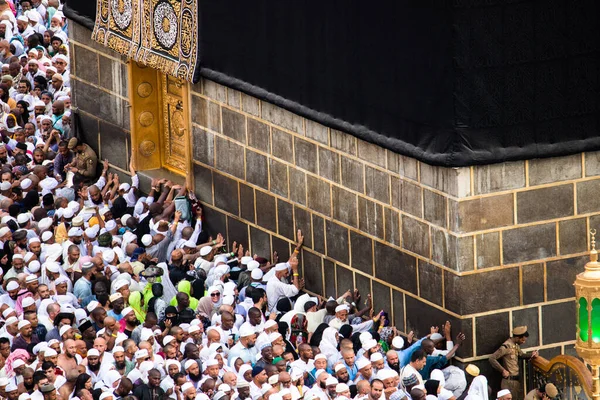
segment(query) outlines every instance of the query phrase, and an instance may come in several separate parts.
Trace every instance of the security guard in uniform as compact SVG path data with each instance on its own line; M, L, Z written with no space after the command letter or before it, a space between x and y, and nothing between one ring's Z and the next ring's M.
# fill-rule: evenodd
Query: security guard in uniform
M537 357L537 351L527 354L522 351L520 346L524 344L529 335L526 326L521 326L513 329L512 333L512 337L506 340L495 353L490 356L489 360L492 366L501 373L503 378L501 384L501 388L510 390L514 399L519 400L524 398L523 384L520 382L519 367L519 358L531 359Z
M97 156L94 150L87 145L76 138L71 138L68 143L68 148L74 151L76 155L71 164L66 167L75 173L74 184L78 187L82 184L89 185L93 182L97 174L96 167L97 169Z

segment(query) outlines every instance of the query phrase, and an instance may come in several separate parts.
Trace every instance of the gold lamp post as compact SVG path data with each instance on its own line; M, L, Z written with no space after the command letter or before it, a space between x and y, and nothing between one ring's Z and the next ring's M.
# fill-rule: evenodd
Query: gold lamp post
M600 399L600 384L599 379L600 357L600 264L598 261L598 253L595 247L596 244L595 239L596 229L590 230L591 238L591 243L590 260L585 266L585 271L577 275L574 285L576 293L578 318L577 323L577 335L576 350L580 357L584 359L591 367L593 383L592 390L593 392L592 399Z

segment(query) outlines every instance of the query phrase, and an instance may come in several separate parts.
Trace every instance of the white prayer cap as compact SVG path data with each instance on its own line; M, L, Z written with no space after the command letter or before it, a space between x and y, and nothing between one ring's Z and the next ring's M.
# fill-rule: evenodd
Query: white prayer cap
M195 360L189 359L185 362L184 366L184 370L186 370L186 371L190 368L195 364L197 365L197 362Z
M372 339L372 335L368 332L364 332L359 335L359 337L360 343L363 344L368 340Z
M395 377L397 374L394 370L387 368L383 368L385 369L381 369L377 374L377 378L381 380L383 380ZM376 354L380 354L381 356L381 352Z
M341 393L346 392L350 390L348 385L344 383L338 383L336 387L336 393Z
M215 265L222 264L227 264L228 259L226 255L220 254L215 257L214 260Z
M17 21L26 22L28 23L29 22L29 18L27 16L23 15L22 15L17 18Z
M17 321L19 321L17 317L13 316L12 316L5 320L5 325L12 325L19 322Z
M256 333L255 330L249 325L245 324L241 326L239 332L239 337L246 337L254 335Z
M29 215L25 213L22 213L17 216L17 222L20 224L24 224L31 220L30 219ZM21 184L22 186L25 181L24 181ZM30 181L28 182L32 182L28 179L25 179ZM26 189L25 187L24 189Z
M58 354L55 350L50 347L48 347L44 352L44 356L45 358L52 357L58 355ZM88 356L92 354L90 354L91 349L89 350L87 354ZM97 355L99 356L99 352ZM96 352L98 351L97 349Z
M151 329L147 328L142 328L141 334L140 335L141 341L146 341L151 337L153 337L153 333Z
M6 227L0 228L0 237L2 237L9 233L10 232L10 228L9 228L5 226Z
M377 346L377 341L374 339L369 339L363 344L362 349L366 351L367 351L376 346Z
M115 250L109 249L104 251L103 250L102 255L103 261L108 264L108 263L112 263L114 260L116 255L114 251Z
M13 260L18 259L24 260L24 258L22 254L17 253L13 255Z
M8 378L4 377L0 377L0 387L5 386L6 386L10 383L9 382Z
M206 256L212 251L212 247L210 246L205 246L200 249L200 256L204 257L205 256Z
M264 329L268 329L269 328L277 325L277 322L273 320L269 319L269 320L265 322L264 327Z
M327 356L323 354L319 354L315 356L315 361L321 359L327 360Z
M94 300L93 299L86 307L86 308L90 313L99 306L100 306L100 303Z
M370 361L366 358L364 357L362 357L357 360L356 361L357 369L360 370L370 365Z
M52 273L59 273L60 269L58 263L54 262L46 262L44 264L47 270Z
M147 349L141 349L137 351L136 351L134 355L136 360L142 358L149 357L149 355Z
M222 383L222 384L218 386L218 390L220 391L227 392L231 391L231 387L227 384L226 383Z
M214 358L212 358L206 361L206 366L208 367L218 365L218 360Z
M22 302L22 306L23 308L31 306L35 304L35 299L34 301L33 297L25 297Z
M66 208L63 212L63 216L66 220L67 219L73 218L74 214L73 210L69 209L71 208Z
M36 236L37 237L33 237L28 240L28 244L36 243L40 243L41 242L40 238Z
M129 183L123 182L125 183L121 183L119 187L119 190L125 190L123 191L127 192L129 191L131 187Z
M249 262L253 260L253 258L249 256L243 256L241 259L241 264L246 265L248 265Z
M227 395L225 393L221 391L218 391L213 395L213 399L211 400L219 400ZM277 395L277 393L271 394L272 398L270 397L271 400L279 400L281 399L276 399Z
M51 239L53 235L50 231L47 230L42 233L41 238L43 242L46 242Z
M12 185L11 184L11 183L7 181L2 181L4 182L0 183L0 190L2 191L6 191L10 189Z
M121 346L115 346L112 351L113 355L115 353L121 352L124 352L125 351L123 347Z
M270 342L274 342L276 340L280 337L283 336L278 332L274 332L270 334L269 335L269 340Z
M38 223L38 228L43 231L49 229L51 226L53 222L52 218L46 217L47 218L42 218Z
M12 291L17 289L21 286L16 282L18 281L13 280L8 283L6 288L8 292L9 291Z
M247 266L247 270L251 272L258 268L259 268L260 264L255 260L252 260L248 262Z
M68 234L69 237L78 237L83 235L83 231L81 228L77 227L73 227L69 229Z
M335 370L336 373L343 369L347 369L344 364L340 364L342 363L336 365L334 370Z
M501 398L503 396L507 395L511 393L510 390L506 389L503 389L497 392L497 399Z
M200 327L197 325L191 325L188 329L188 333L190 334L200 330Z
M13 308L9 307L2 312L2 316L5 318L10 314L16 311Z
M133 308L129 307L127 307L122 310L121 315L124 317L128 314L134 311Z
M325 382L326 386L337 385L339 383L337 379L335 377L331 376L328 378L327 378Z
M106 222L105 227L107 231L111 231L115 229L117 226L115 220L108 220L110 221Z
M120 219L121 219L122 224L125 225L128 219L131 218L131 214L125 214L123 215L122 215Z
M34 355L38 355L39 352L44 352L48 347L48 343L46 342L40 342L33 347L33 353Z
M70 330L73 328L69 325L63 325L60 329L59 333L61 337Z
M142 244L145 246L150 246L152 242L153 239L151 235L150 234L146 234L142 236Z
M129 282L125 279L118 279L114 284L114 290L117 291L122 288L129 285ZM125 315L124 313L123 316ZM113 257L114 259L114 256Z
M251 278L254 280L261 280L263 276L263 272L259 269L255 269L251 271Z
M174 340L176 338L171 335L167 335L163 338L163 342L164 346L165 346Z
M94 227L86 228L84 232L86 236L90 239L94 239L96 236L98 232L98 230L94 228L99 225L95 225Z
M430 337L430 341L431 340L435 341L443 338L443 336L439 333L435 332L437 333L433 333Z
M226 305L234 305L232 304L236 301L235 300L234 296L230 295L231 294L227 294L222 297L222 303Z
M181 369L181 365L179 361L172 359L168 359L167 361L166 359L165 365L167 368L167 369L172 365L176 365L179 370Z
M271 385L276 385L278 383L279 379L278 373L269 377L268 378L268 383Z
M404 345L404 340L401 336L397 336L393 338L392 343L392 347L396 349L402 349Z
M16 384L11 380L9 384L6 386L5 391L6 392L12 392L18 390L18 388ZM15 365L17 360L23 362L24 365L24 363L22 360L16 359L13 365L13 369L15 368L14 364Z
M185 382L181 387L181 392L184 393L188 390L194 388L193 384L190 382Z
M88 358L90 356L100 356L100 354L98 350L94 348L93 348L89 350L88 350L87 354ZM45 354L46 356L46 353Z
M348 306L344 304L340 305L338 305L335 309L336 314L337 312L346 311L348 310Z
M287 263L278 263L277 265L276 263L275 270L276 272L285 271L289 270L288 269L288 267Z
M378 361L383 360L383 355L379 352L375 352L370 356L370 360L371 362L375 362Z
M27 320L21 320L18 324L18 328L19 330L32 324Z
M99 400L104 400L108 398L112 398L113 396L113 392L109 390L107 390L100 395Z

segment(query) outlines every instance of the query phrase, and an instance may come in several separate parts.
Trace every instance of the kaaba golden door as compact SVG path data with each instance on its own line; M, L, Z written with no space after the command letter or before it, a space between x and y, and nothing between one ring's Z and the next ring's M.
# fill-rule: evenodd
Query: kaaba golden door
M162 73L154 69L141 65L134 61L129 61L129 79L131 110L131 127L132 149L137 150L136 169L145 170L164 168L181 175L190 176L191 155L190 146L190 117L189 84L185 81Z

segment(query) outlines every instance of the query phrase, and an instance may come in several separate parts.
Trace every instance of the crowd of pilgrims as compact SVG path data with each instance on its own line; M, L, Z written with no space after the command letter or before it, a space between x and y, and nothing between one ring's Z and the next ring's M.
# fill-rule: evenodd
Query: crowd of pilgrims
M99 164L94 150L72 136L67 22L59 0L0 0L0 57L2 72L0 87L0 220L0 260L2 276L0 300L0 400L37 400L135 400L313 400L488 399L490 392L486 379L473 364L463 369L451 364L453 356L466 337L461 333L452 336L451 324L447 321L419 338L410 331L406 336L391 325L387 310L373 311L371 297L350 289L338 298L311 296L299 274L298 260L304 235L298 230L295 251L282 261L277 254L252 255L238 243L228 244L220 233L212 237L203 228L203 210L189 188L164 180L153 180L148 194L142 194L131 154L130 182L120 182L118 174L109 173L108 163ZM510 399L509 391L499 391L498 398ZM118 0L117 4L126 6L132 1Z

